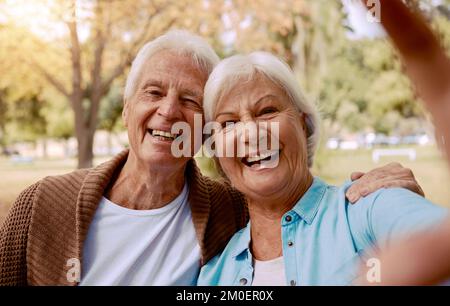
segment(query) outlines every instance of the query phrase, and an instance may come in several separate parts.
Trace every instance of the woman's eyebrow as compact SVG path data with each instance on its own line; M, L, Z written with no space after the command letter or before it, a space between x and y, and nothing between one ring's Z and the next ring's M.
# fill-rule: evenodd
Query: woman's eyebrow
M235 115L231 112L224 112L222 113L218 113L220 114L216 115L216 119L222 116L230 115L229 116Z
M256 107L259 104L265 101L266 99L271 98L278 98L274 95L272 94L268 94L264 96L263 96L257 100L257 101L254 106ZM220 116L229 115L231 116L235 114L231 112L223 112L216 115L216 118L219 118Z
M268 94L258 99L256 103L253 105L256 107L261 103L265 101L265 100L269 98L274 99L278 98L274 95L272 94Z

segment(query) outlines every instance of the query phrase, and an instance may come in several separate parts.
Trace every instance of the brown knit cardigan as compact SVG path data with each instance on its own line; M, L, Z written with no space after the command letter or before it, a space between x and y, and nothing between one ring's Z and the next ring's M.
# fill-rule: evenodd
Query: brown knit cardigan
M111 160L91 169L78 170L65 175L48 177L43 179L22 192L17 199L0 229L0 285L78 285L68 281L67 274L71 266L67 264L69 259L76 258L82 262L82 249L89 227L99 203L116 170L124 165L129 151L124 151ZM186 171L189 189L189 201L197 237L201 248L202 265L223 249L234 233L245 225L248 217L244 197L225 182L216 182L202 175L192 159L188 164Z

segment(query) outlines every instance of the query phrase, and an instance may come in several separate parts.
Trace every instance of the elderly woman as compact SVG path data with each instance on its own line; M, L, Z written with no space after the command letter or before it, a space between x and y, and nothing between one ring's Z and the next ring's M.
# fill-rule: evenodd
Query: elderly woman
M245 195L251 220L246 227L235 234L221 254L216 256L203 267L198 281L198 285L295 285L350 284L358 278L358 266L370 258L372 246L385 246L392 238L440 223L447 211L405 189L397 188L380 190L359 200L357 205L350 205L344 195L351 182L339 187L330 186L310 172L318 137L318 115L314 105L308 102L302 94L292 72L286 64L268 53L256 52L246 56L238 55L222 61L213 71L205 87L204 106L207 121L217 121L222 127L213 136L217 141L217 151L225 150L227 146L242 143L246 147L245 156L219 157L218 161L221 169L233 186ZM278 140L277 146L271 141L271 147L263 151L250 148L250 138L255 137L261 142L260 134L249 131L245 135L236 131L238 123L277 123L278 129L276 138L270 134L276 132L268 127L268 137ZM376 266L376 261L372 260L368 264ZM269 160L276 160L275 168ZM379 281L375 273L374 281Z

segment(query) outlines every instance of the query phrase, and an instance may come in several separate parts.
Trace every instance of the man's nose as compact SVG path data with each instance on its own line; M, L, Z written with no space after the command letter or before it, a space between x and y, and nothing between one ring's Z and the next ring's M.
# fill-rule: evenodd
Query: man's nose
M181 115L181 107L180 102L177 95L171 94L169 94L162 100L158 109L158 114L168 120L180 119Z

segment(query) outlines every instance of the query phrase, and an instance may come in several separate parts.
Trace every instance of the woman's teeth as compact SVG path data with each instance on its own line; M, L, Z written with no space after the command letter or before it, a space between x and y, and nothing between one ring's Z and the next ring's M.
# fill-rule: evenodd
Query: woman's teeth
M179 135L175 134L174 134L167 132L159 130L149 130L150 133L151 131L151 135L155 137L162 137L173 140Z
M264 160L269 160L277 154L279 153L278 149L277 151L271 151L258 154L260 155L244 158L243 161L246 165L251 166L255 164L259 163Z

